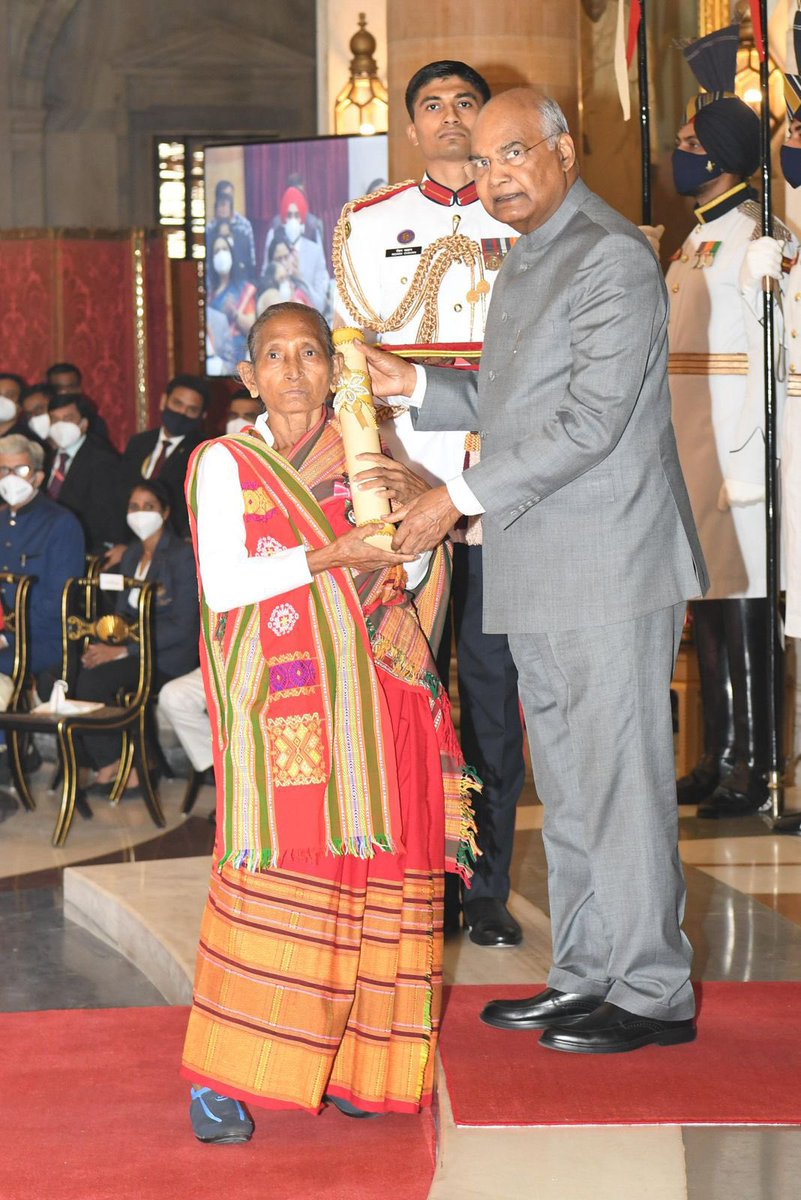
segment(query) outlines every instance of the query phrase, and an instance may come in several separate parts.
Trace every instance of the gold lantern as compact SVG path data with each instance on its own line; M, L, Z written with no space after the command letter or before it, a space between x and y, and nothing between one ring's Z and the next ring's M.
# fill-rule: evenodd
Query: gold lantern
M352 134L369 135L386 132L388 127L388 95L385 85L378 76L374 55L376 47L376 40L366 29L366 17L362 12L359 16L359 29L350 40L350 49L353 55L350 67L350 79L336 98L334 117L335 133L340 134Z

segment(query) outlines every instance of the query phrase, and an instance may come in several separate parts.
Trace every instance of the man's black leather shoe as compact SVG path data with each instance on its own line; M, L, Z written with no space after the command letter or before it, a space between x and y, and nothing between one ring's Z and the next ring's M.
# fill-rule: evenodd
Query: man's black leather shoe
M608 1002L604 1002L591 1014L563 1027L555 1024L546 1029L538 1044L546 1048L574 1053L603 1054L626 1052L650 1045L663 1046L691 1042L696 1038L695 1019L673 1021L639 1016Z
M517 946L522 940L522 931L520 925L509 912L505 903L498 898L483 897L466 901L463 907L465 923L468 927L470 940L480 946L501 948Z
M720 781L720 768L717 759L711 755L703 757L693 770L686 775L678 779L676 784L677 796L677 804L682 805L695 805L704 803L712 794Z
M767 782L767 772L740 761L729 774L724 777L705 803L699 806L697 816L706 819L717 819L746 816L769 810L771 802Z
M515 1000L495 1000L487 1004L479 1017L484 1023L498 1028L526 1030L544 1028L557 1024L561 1025L585 1016L594 1011L604 1002L604 997L584 994L566 993L549 988L527 999Z

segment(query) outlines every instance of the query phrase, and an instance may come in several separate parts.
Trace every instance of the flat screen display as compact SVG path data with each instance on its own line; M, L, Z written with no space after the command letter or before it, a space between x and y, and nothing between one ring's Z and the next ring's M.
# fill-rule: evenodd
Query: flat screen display
M375 135L209 146L205 151L206 247L205 270L206 331L206 372L215 376L236 374L237 363L247 358L247 333L257 316L268 306L289 299L317 308L330 323L333 312L334 282L331 257L332 231L345 203L387 182L387 135Z

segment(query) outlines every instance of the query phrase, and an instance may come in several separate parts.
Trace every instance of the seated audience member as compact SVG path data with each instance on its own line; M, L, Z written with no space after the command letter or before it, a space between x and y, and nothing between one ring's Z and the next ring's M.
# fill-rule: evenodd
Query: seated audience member
M206 352L205 373L211 376L223 376L236 374L236 364L234 360L233 343L228 320L225 314L207 305L206 310Z
M171 510L169 495L162 482L141 480L131 491L127 506L127 522L134 535L122 558L119 569L121 574L160 585L153 601L154 692L169 680L185 674L197 666L199 626L197 578L192 548L165 527ZM83 658L76 688L77 698L112 703L119 689L135 687L139 665L136 645L118 646L96 643L89 646ZM111 732L107 734L94 734L81 740L81 759L90 760L97 770L96 783L104 787L114 779L119 763L122 735ZM115 611L132 620L136 618L139 588L118 594ZM138 779L130 778L130 786L137 786Z
M267 253L267 271L260 282L256 310L258 316L268 307L281 302L292 301L309 306L313 306L307 289L302 280L293 274L295 260L286 237L281 232L273 239Z
M246 388L239 388L231 396L226 413L225 434L236 434L255 423L256 418L265 411L263 403L259 397L252 397Z
M247 357L247 336L255 319L256 287L241 271L234 259L232 234L229 226L221 224L212 244L212 254L206 265L207 297L207 308L223 314L228 322L232 362L235 364Z
M83 390L83 378L81 370L74 364L67 362L61 362L50 365L46 372L46 382L59 394L78 394L82 395L89 409L89 432L97 438L106 441L110 441L108 426L104 419L100 414L96 404Z
M251 222L242 214L235 210L234 187L230 181L220 179L215 188L215 198L214 219L206 226L206 254L209 261L213 252L213 245L221 226L227 226L230 230L234 265L241 278L252 280L255 276L255 245Z
M172 728L195 771L206 773L213 777L212 765L213 761L211 726L206 701L201 669L199 667L189 673L171 680L164 685L159 694L158 706L159 718Z
M280 237L288 243L291 253L291 275L301 281L303 289L307 292L312 306L325 314L329 303L330 278L322 245L305 234L305 223L309 214L309 206L305 194L297 187L286 188L280 204L281 229L273 235L276 239ZM273 239L272 230L269 230L265 241L262 274L266 275L268 270L270 245Z
M25 388L20 397L21 417L27 425L28 431L36 437L42 440L46 439L48 434L50 425L49 408L50 403L57 394L54 388L45 382L39 382Z
M135 435L129 440L123 455L120 472L124 499L117 504L124 510L130 490L140 479L158 479L170 492L171 525L181 537L187 536L189 528L184 495L184 483L189 455L196 445L203 440L202 421L210 400L209 386L198 375L182 374L171 379L161 399L161 426ZM120 561L125 545L115 547L108 559L109 564Z
M119 456L108 443L95 438L90 432L91 410L82 394L62 391L50 401L49 412L50 423L48 437L52 447L53 460L47 483L47 492L50 498L70 509L79 519L83 527L88 554L104 554L124 538L126 532L124 523L118 515L118 491Z
M17 374L0 372L0 437L16 434L28 436L44 445L42 439L28 428L21 404L21 400L27 386L24 379Z
M62 653L61 622L61 602L64 585L69 578L83 574L85 562L85 542L80 523L73 513L54 502L41 491L45 479L43 449L37 441L15 434L0 439L0 570L36 577L30 593L29 662L31 672L36 676L40 695L47 699L54 679L60 677ZM11 674L14 654L13 634L5 630L0 651L0 672ZM13 587L2 585L3 608L10 611L14 602Z
M46 381L57 392L78 394L82 393L82 371L75 365L68 362L57 362L48 367L46 371Z
M326 244L322 219L308 210L303 225L304 236L311 240L319 243L324 248ZM281 231L283 224L281 215L277 214L273 219L265 239L265 258L269 250L272 238ZM306 196L306 188L302 177L297 173L292 173L287 176L286 189L296 189Z

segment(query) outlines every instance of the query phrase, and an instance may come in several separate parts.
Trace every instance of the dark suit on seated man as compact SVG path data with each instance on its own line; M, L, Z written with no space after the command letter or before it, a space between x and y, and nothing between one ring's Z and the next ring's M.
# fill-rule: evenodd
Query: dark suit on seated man
M48 408L50 423L48 436L51 447L51 464L46 487L49 497L75 513L83 527L88 554L103 554L125 537L125 526L120 517L117 495L119 468L119 456L106 441L98 440L89 432L92 414L90 406L82 395L59 393L51 400Z
M40 492L45 476L43 468L44 453L40 445L19 435L0 437L0 570L35 577L30 596L29 643L29 664L32 674L48 678L40 689L46 698L53 679L60 675L62 654L61 615L62 590L68 578L82 575L85 562L84 536L78 518ZM3 633L0 654L0 671L10 675L14 658L14 635L7 630ZM2 589L3 606L7 612L14 605L14 588L4 585Z
M128 494L139 478L158 479L170 493L172 528L182 537L188 537L189 528L184 489L187 465L191 452L204 438L202 421L210 400L208 384L198 376L183 374L171 379L161 399L162 420L159 427L134 435L128 442L122 458L118 511L124 515ZM114 557L119 562L120 549Z
M669 688L688 598L707 589L707 575L677 454L667 376L667 296L659 264L641 233L582 184L564 116L556 103L529 89L513 89L488 102L474 122L471 161L481 204L520 233L493 289L479 374L418 367L367 347L375 394L409 396L419 429L480 429L482 461L410 505L395 538L396 547L412 554L435 544L462 514L484 512L484 630L507 635L518 673L538 792L545 810L543 836L548 862L554 962L547 991L522 1001L494 1001L482 1018L503 1028L545 1028L541 1045L568 1052L607 1053L691 1041L695 1036L690 944L681 929L685 892L679 852Z

